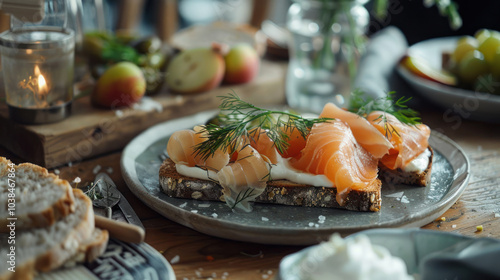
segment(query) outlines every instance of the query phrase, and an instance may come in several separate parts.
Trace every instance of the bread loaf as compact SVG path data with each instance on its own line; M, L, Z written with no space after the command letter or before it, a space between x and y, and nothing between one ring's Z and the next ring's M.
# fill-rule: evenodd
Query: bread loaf
M13 167L14 172L10 172L11 166L11 162L7 158L0 157L0 232L7 232L8 217L11 217L9 210L9 199L14 193L16 201L15 204L16 230L46 227L65 217L75 210L74 199L72 188L66 180L62 180L58 176L49 173L46 169L36 165L25 163ZM9 183L14 186L9 188Z
M36 273L49 271L61 266L68 260L77 253L81 245L86 241L90 239L94 230L94 215L91 201L80 189L74 189L75 208L74 212L51 225L47 227L21 231L17 231L15 245L16 263L15 274L8 270L8 262L0 262L0 279L32 279ZM0 255L5 256L9 253L9 248L0 248ZM5 239L8 235L2 235L2 244L7 244Z

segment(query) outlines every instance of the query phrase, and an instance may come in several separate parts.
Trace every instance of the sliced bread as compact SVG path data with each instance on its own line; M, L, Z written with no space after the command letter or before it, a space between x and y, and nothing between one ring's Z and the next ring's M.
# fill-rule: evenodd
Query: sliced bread
M301 206L339 208L357 211L379 211L381 206L381 180L377 180L364 191L351 190L348 194L344 205L339 205L336 199L337 189L329 187L316 187L308 185L298 184L284 180L268 181L265 191L254 201L261 203L266 203ZM177 172L174 162L167 158L160 167L159 176L160 185L164 193L171 197L196 199L201 200L224 201L224 197L222 191L222 187L216 182L183 176Z
M53 174L48 173L46 169L39 166L28 163L24 163L13 167L14 172L11 172L11 163L7 158L0 157L0 232L7 232L8 217L12 217L9 211L9 200L14 193L15 199L14 212L14 217L17 217L16 226L17 230L46 227L65 217L75 210L74 199L72 188L68 182Z
M408 172L403 170L399 168L392 170L386 167L382 164L379 164L379 178L383 181L388 183L399 184L404 184L418 186L426 186L430 183L431 179L432 162L433 162L434 153L433 149L429 145L430 157L429 155L428 165L425 170L419 171L414 171Z
M0 279L32 279L36 273L49 271L61 266L68 260L77 253L81 245L88 241L91 237L94 231L94 215L91 201L80 189L74 189L75 207L74 212L51 225L47 227L21 231L16 231L15 246L15 258L16 262L15 273L8 270L9 264L4 261L0 262ZM9 248L0 248L0 255L5 256L9 253ZM3 244L7 244L5 240L1 240ZM1 238L8 238L5 234Z

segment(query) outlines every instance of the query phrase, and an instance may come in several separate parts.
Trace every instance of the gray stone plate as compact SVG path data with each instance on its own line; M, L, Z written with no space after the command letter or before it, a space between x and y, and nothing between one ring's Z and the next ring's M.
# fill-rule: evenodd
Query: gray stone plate
M286 206L267 204L254 204L254 210L250 213L233 213L223 202L210 202L187 199L170 198L162 192L159 185L158 172L162 161L159 156L165 151L169 135L178 130L191 128L195 125L204 123L215 114L215 110L162 123L148 129L131 141L124 150L121 161L122 174L130 190L149 207L171 220L206 234L229 239L269 244L310 245L326 239L334 232L346 235L363 230L375 228L420 227L434 220L444 213L460 196L466 187L470 176L470 163L460 147L444 135L432 131L429 141L435 152L433 164L431 185L426 188L401 185L383 185L382 194L382 209L378 212L357 212L335 209Z

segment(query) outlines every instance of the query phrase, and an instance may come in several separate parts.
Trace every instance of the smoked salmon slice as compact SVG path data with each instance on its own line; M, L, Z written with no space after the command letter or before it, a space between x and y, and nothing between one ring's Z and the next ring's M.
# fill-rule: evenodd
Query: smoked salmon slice
M207 139L204 133L200 133L201 129L200 127L195 127L194 130L182 130L174 132L169 139L167 146L167 155L177 164L184 164L191 167L200 166L208 168L215 171L218 171L228 164L230 157L228 151L218 150L205 160L204 160L202 156L195 154L195 146Z
M348 194L350 190L363 190L377 180L378 162L372 155L356 142L356 140L347 124L338 120L334 120L329 122L314 124L308 137L305 147L297 158L290 159L290 165L298 170L314 174L323 174L332 182L337 189L337 200L340 205L344 205L345 202L343 198Z
M393 170L397 168L403 168L414 159L428 148L428 140L430 136L430 129L427 125L421 124L413 126L408 125L401 122L393 115L379 111L374 111L367 116L367 120L381 133L385 135L394 147L389 150L389 153L380 159L380 162L388 168ZM384 122L380 117L385 114L387 122Z
M332 118L340 120L348 124L357 142L377 159L379 159L386 155L393 146L382 133L373 126L372 126L368 120L354 113L342 109L331 103L327 103L324 108L320 116L324 118Z

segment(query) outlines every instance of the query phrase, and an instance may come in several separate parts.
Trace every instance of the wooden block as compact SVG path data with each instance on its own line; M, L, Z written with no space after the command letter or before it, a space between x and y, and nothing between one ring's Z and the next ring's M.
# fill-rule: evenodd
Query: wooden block
M49 168L60 166L72 162L76 162L105 153L121 149L134 137L149 127L161 122L207 110L216 109L220 103L218 96L225 95L234 91L243 99L257 105L276 105L285 104L285 85L286 65L278 62L263 61L259 75L256 80L248 84L220 87L209 92L192 95L177 95L167 92L163 92L150 98L161 105L161 110L144 111L127 108L121 109L121 115L115 110L102 109L91 106L89 96L73 101L72 115L63 121L51 124L39 125L22 125L9 119L6 104L1 104L0 109L0 144L27 161Z

